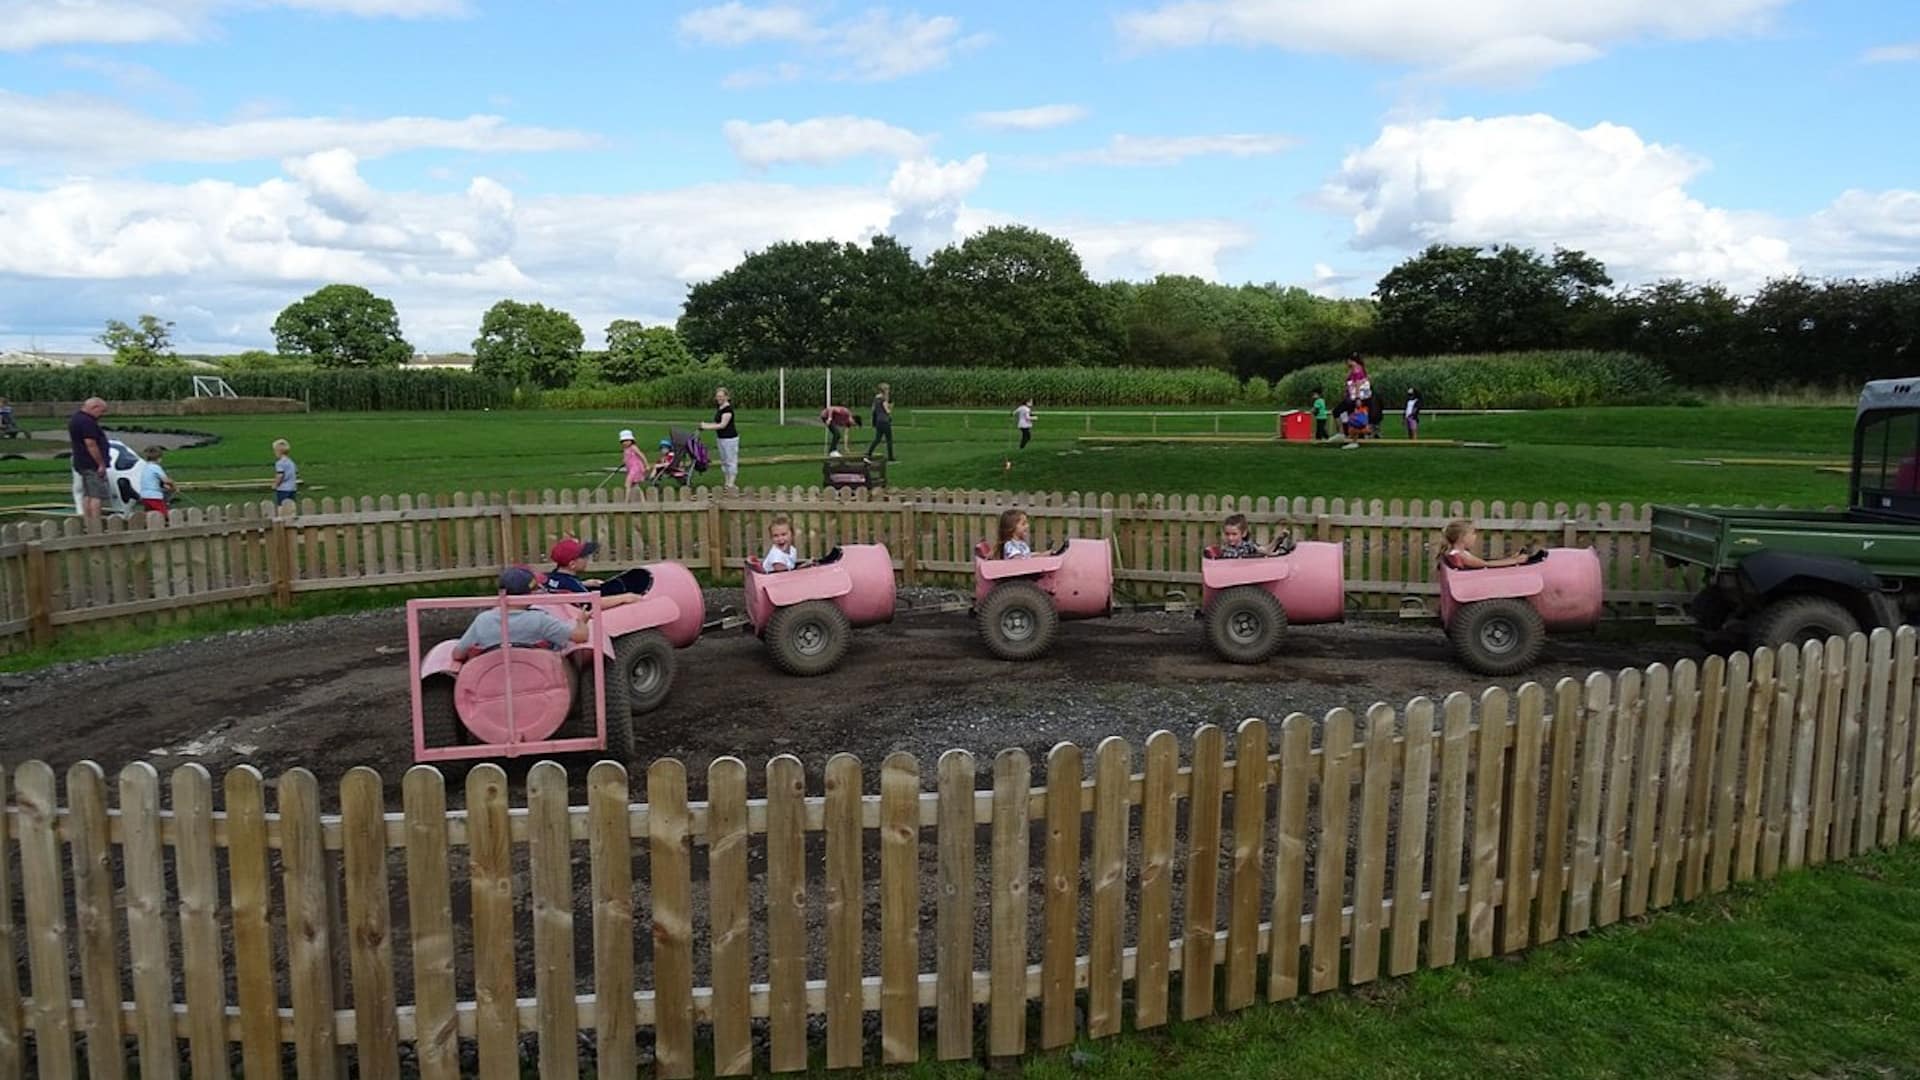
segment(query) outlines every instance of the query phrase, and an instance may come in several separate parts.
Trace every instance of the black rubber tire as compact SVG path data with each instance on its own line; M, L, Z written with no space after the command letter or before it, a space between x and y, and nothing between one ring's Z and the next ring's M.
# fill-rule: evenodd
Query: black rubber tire
M815 676L831 671L841 663L850 647L852 628L845 614L829 600L813 600L777 610L769 620L765 638L775 664L786 674L803 677Z
M1060 623L1050 596L1035 584L1025 581L1006 581L995 586L979 606L977 617L980 633L989 651L999 660L1026 661L1040 657L1050 649Z
M1208 607L1205 622L1208 643L1217 655L1231 663L1252 664L1264 662L1277 652L1282 642L1286 621L1284 609L1277 599L1264 588L1249 585L1230 588L1217 595Z
M614 654L607 666L606 710L607 752L624 757L632 754L632 718L657 708L669 697L674 679L676 659L673 647L657 630L625 635L614 642Z
M590 666L577 672L575 678L573 700L566 718L554 736L559 739L590 738L596 734L594 708L595 673Z
M1539 613L1524 599L1501 598L1467 603L1457 613L1448 634L1457 657L1468 669L1486 676L1510 676L1527 670L1537 661L1544 647L1547 632Z
M1845 637L1862 630L1854 615L1836 601L1824 597L1801 595L1779 599L1764 607L1750 623L1750 643L1755 647L1765 646L1777 648L1787 644L1799 645L1809 640L1824 641L1833 636Z
M468 740L466 730L458 715L454 693L454 679L447 676L434 676L427 679L422 686L422 726L426 748L435 749L464 745Z

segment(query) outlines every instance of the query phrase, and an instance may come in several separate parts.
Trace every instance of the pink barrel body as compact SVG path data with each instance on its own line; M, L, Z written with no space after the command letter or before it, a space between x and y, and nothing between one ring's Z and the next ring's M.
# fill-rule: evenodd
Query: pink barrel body
M976 603L983 601L997 583L1007 580L1030 580L1052 596L1056 612L1064 620L1103 617L1111 613L1112 583L1112 558L1109 543L1106 539L1071 539L1060 554L1039 554L1023 559L992 559L993 544L983 542L975 551Z
M703 594L697 581L687 568L677 562L660 562L643 566L653 579L645 595L638 601L604 610L606 635L610 640L640 631L658 629L675 648L685 648L695 643L700 636L705 614Z
M560 728L572 706L576 681L575 666L566 654L549 649L513 647L492 650L461 665L454 684L454 699L462 724L482 743L534 742L548 739ZM510 725L507 688L510 676L512 687Z
M891 622L895 611L896 585L890 552L883 544L841 546L834 561L771 574L761 572L757 558L746 562L745 594L749 620L756 634L762 634L775 611L811 600L829 600L840 609L854 628Z
M1210 604L1220 590L1244 586L1258 586L1272 594L1280 603L1289 625L1312 625L1343 621L1345 608L1343 551L1340 544L1309 541L1299 543L1287 555L1233 559L1206 558L1202 561L1203 606Z
M1598 624L1603 612L1604 588L1600 558L1593 549L1549 548L1546 559L1530 565L1469 570L1439 569L1442 623L1450 626L1458 610L1466 604L1489 599L1525 598L1540 615L1549 632L1586 631Z

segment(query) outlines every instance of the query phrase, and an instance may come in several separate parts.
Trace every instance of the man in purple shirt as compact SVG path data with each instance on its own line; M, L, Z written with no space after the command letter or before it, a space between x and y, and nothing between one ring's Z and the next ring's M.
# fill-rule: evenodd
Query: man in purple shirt
M98 420L107 412L108 405L102 398L91 397L70 417L68 427L71 446L71 467L81 480L83 517L90 522L100 521L104 501L109 497L108 470L110 461L107 437Z

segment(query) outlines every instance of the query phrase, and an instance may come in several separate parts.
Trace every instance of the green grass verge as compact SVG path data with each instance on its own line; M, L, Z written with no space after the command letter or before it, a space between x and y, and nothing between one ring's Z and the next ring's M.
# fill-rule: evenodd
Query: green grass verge
M1422 430L1430 438L1499 442L1500 450L1283 447L1270 444L1093 444L1080 442L1082 434L1212 433L1272 434L1274 414L1218 415L1200 409L1151 418L1141 410L1041 411L1034 445L1016 452L1010 418L998 411L970 414L903 409L895 435L900 460L890 477L899 486L1428 499L1824 504L1845 500L1845 477L1814 471L1817 462L1845 459L1851 446L1851 410L1814 407L1620 408L1554 410L1512 415L1434 416ZM616 432L633 427L650 448L671 424L690 425L705 414L663 410L644 414L500 411L475 413L393 413L183 418L143 421L219 433L219 444L170 453L167 467L177 480L250 480L266 492L273 438L290 438L309 493L315 497L595 486L618 461ZM778 426L771 412L742 413L743 458L820 454L824 431L813 425ZM746 464L740 478L747 485L818 485L818 463ZM64 461L0 461L0 486L68 482ZM1753 457L1805 459L1790 465L1699 465L1682 461ZM60 494L0 494L0 507L65 502ZM200 503L238 501L241 494L211 491L192 496ZM719 482L717 468L700 477L702 484ZM1397 439L1399 421L1390 417L1386 430ZM853 432L862 451L870 432Z
M1091 1075L1121 1080L1253 1078L1716 1077L1883 1077L1920 1075L1920 849L1908 847L1744 887L1655 916L1519 954L1279 1005L1259 1005L1234 1016L1127 1035L1031 1059L1010 1072L1042 1080ZM854 1076L953 1079L986 1075L977 1064L926 1064L905 1070L872 1069Z

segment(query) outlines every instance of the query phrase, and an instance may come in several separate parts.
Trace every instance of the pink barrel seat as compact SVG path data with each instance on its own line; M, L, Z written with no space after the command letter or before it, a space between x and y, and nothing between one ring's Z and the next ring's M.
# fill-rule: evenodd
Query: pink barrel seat
M564 722L573 703L575 669L565 654L548 648L514 647L493 649L461 664L455 680L454 697L460 720L476 740L493 745L544 740L552 737ZM509 715L509 682L511 686L511 719Z
M1439 569L1442 623L1450 626L1457 611L1466 604L1499 598L1523 598L1538 612L1546 628L1552 632L1585 631L1597 625L1603 613L1604 587L1601 563L1597 552L1589 548L1548 548L1546 558L1537 563L1463 571L1444 566Z
M1308 541L1299 543L1286 555L1231 559L1208 557L1202 560L1203 607L1210 604L1217 593L1230 587L1253 586L1264 588L1280 602L1289 625L1306 625L1339 622L1345 617L1344 562L1341 545L1327 542Z
M884 544L843 545L816 564L776 573L764 573L757 558L746 559L745 593L749 620L756 634L763 634L775 611L813 600L829 600L846 616L850 625L856 628L890 622L895 612L896 586L891 556Z
M1070 539L1059 554L1045 553L1017 559L995 559L995 544L982 540L975 548L976 603L984 600L996 583L1005 580L1029 579L1052 596L1056 612L1063 620L1103 617L1111 613L1112 587L1112 554L1107 539Z

